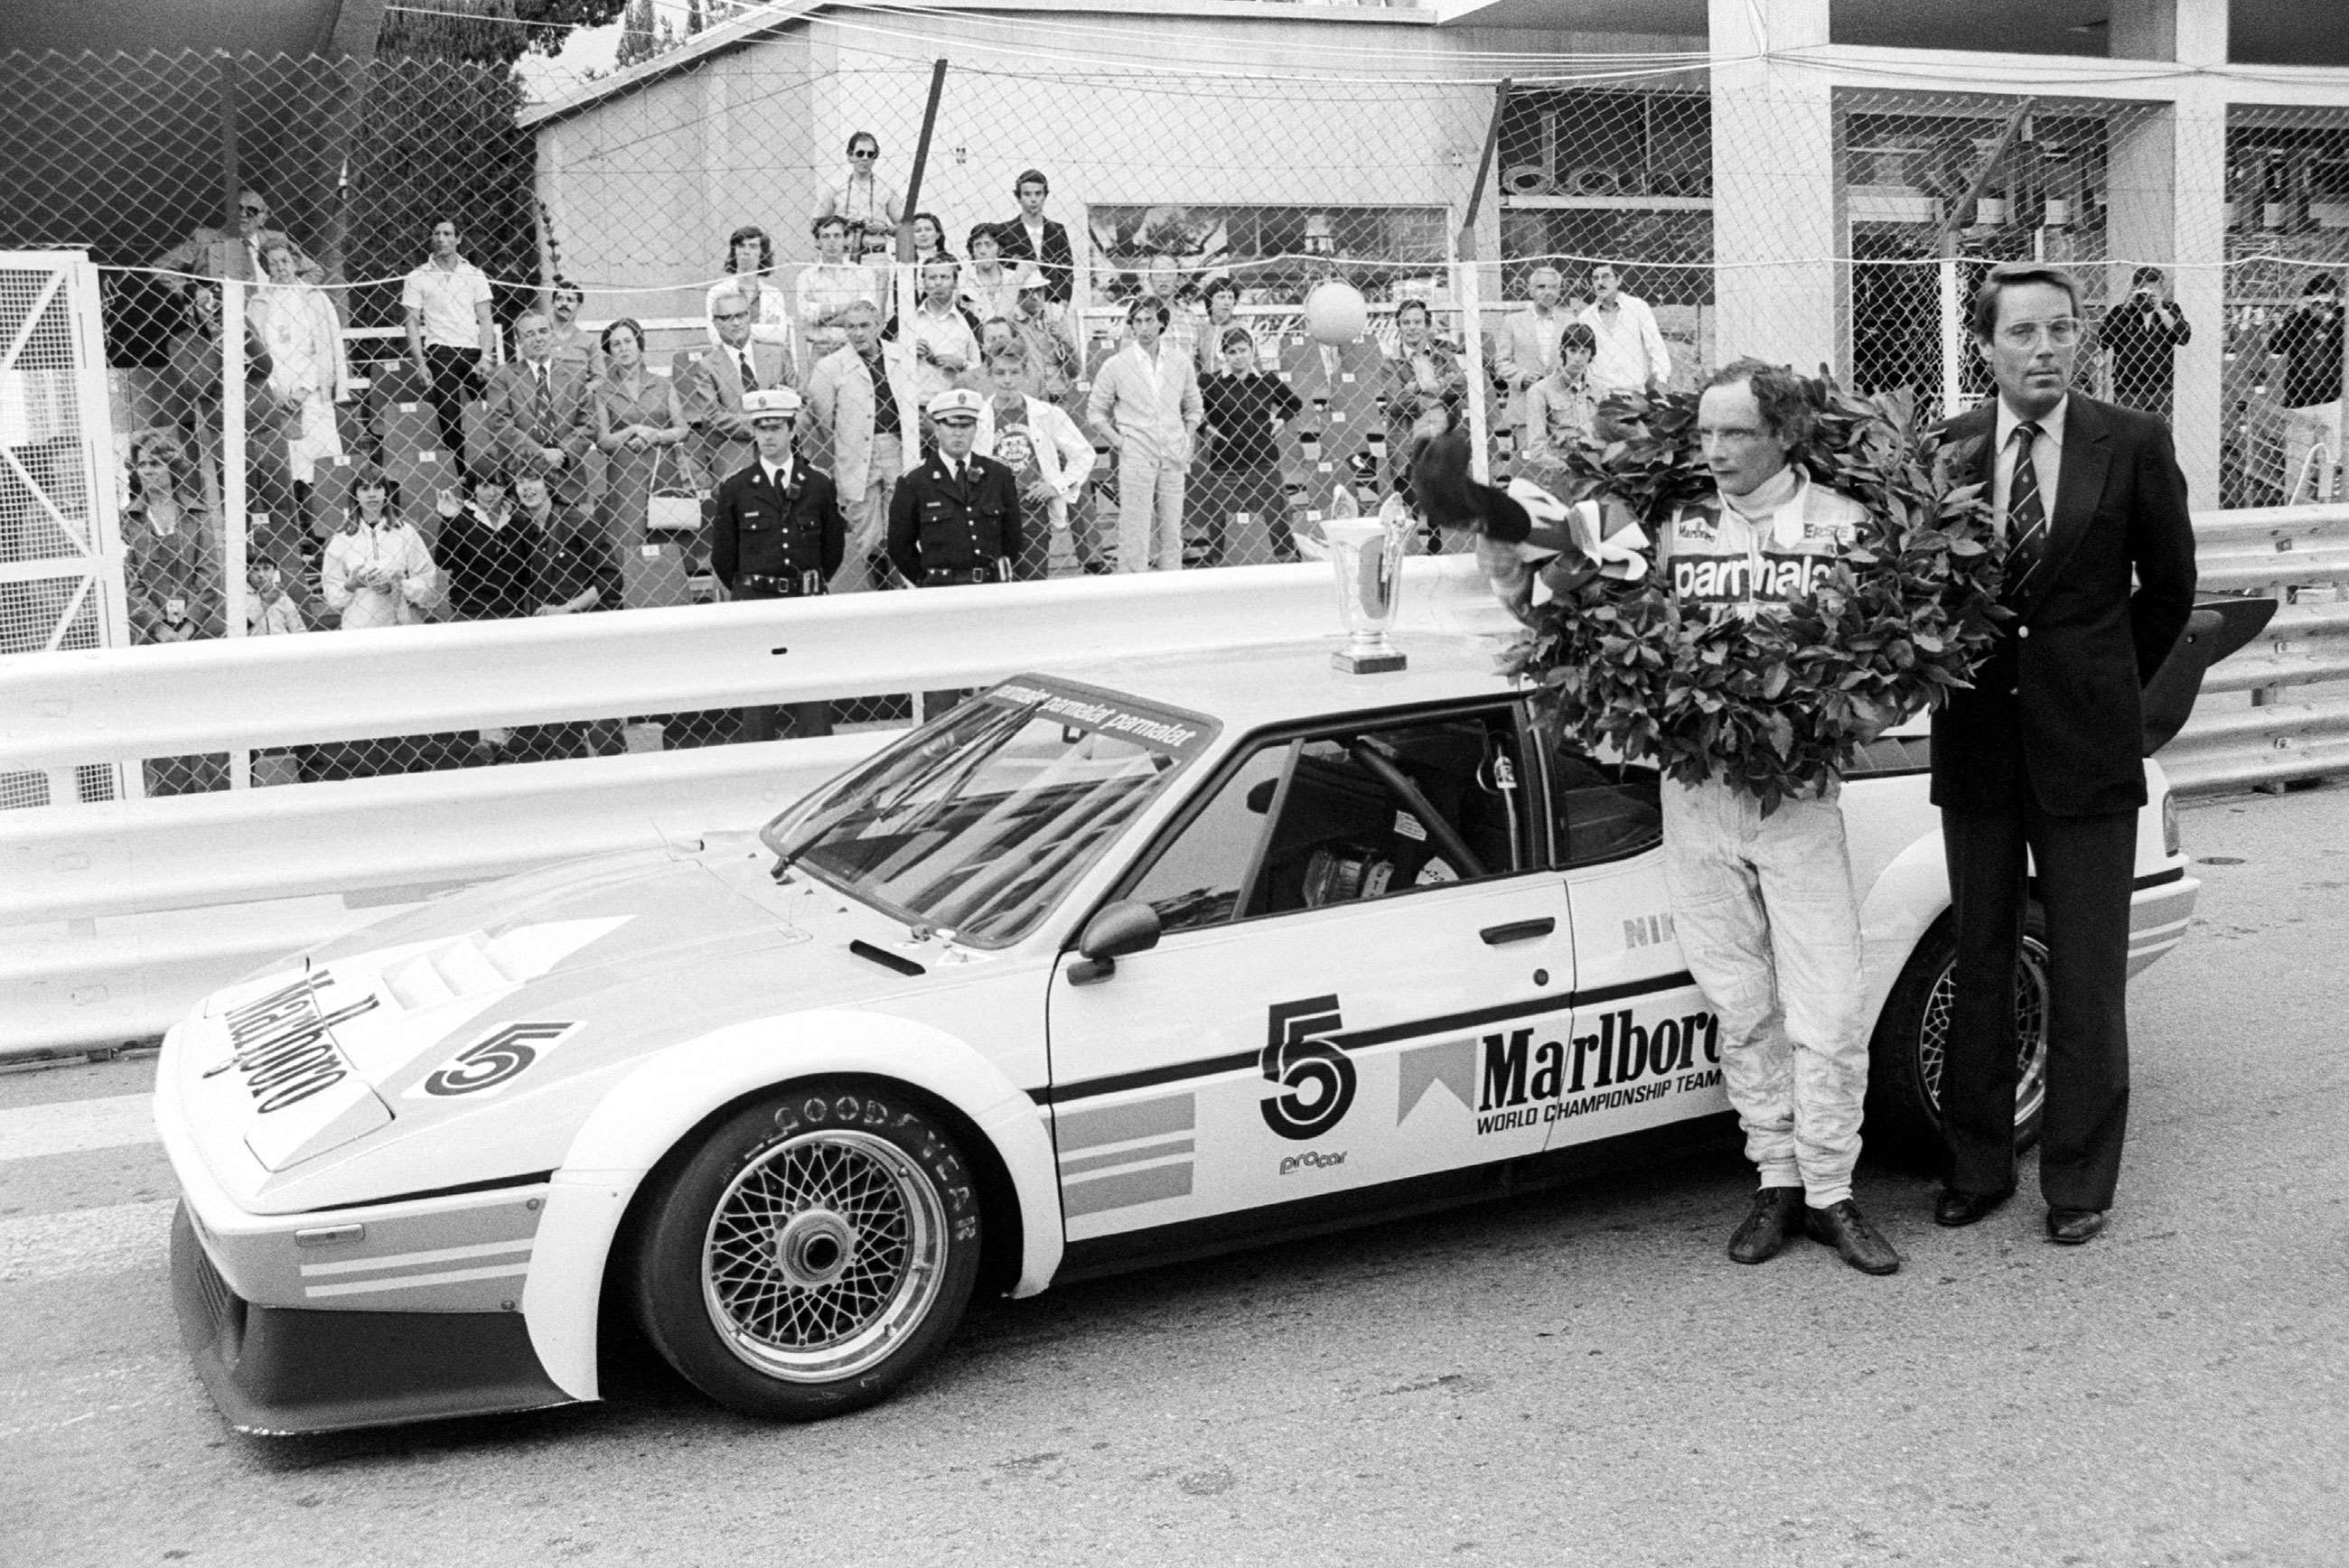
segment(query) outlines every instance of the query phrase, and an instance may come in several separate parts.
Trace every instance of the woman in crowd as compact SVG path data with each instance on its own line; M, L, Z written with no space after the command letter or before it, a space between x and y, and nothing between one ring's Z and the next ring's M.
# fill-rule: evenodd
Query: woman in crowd
M322 590L328 608L338 613L342 630L420 624L436 593L439 577L421 535L391 509L388 484L382 471L370 463L355 471L350 485L351 508L346 525L326 545L322 568Z
M1253 564L1298 559L1288 526L1279 444L1285 425L1301 409L1301 400L1289 386L1258 370L1254 338L1245 326L1231 325L1222 329L1220 368L1199 382L1207 451L1195 516L1205 537L1206 564L1222 564L1229 547L1235 564ZM1247 532L1236 542L1228 534L1241 515L1247 517Z
M535 536L515 518L509 477L502 469L486 466L474 476L472 500L460 505L454 491L443 491L440 500L440 559L446 576L450 606L454 620L471 621L521 617L536 608L530 596Z
M1018 315L1021 272L1002 264L1000 236L994 223L975 224L967 238L967 256L959 284L960 303L973 321L975 331L992 320L1010 321Z
M1561 332L1557 363L1549 373L1527 386L1525 401L1525 424L1520 435L1520 472L1554 491L1566 476L1564 458L1578 441L1592 436L1597 419L1598 396L1587 375L1597 346L1593 329L1582 322L1568 323Z
M166 436L153 434L133 446L130 498L121 519L127 604L134 642L144 645L221 637L224 631L223 595L216 543L220 527L205 504L202 487L179 444ZM146 794L155 796L212 791L226 787L224 755L148 758L143 767Z
M879 283L874 272L847 259L851 228L847 220L834 213L814 219L812 229L819 261L802 270L795 284L799 332L807 345L810 365L847 342L840 317L849 304L858 300L879 306Z
M894 248L895 230L903 216L902 198L877 177L879 142L870 132L856 131L847 143L848 170L839 183L822 187L812 217L841 216L850 224L850 255L887 254Z
M952 253L947 248L945 225L940 218L930 212L916 212L912 219L911 228L914 253L912 265L918 269L936 260L957 261Z
M709 287L705 311L706 321L720 293L730 291L740 295L751 310L753 340L790 346L793 336L790 307L781 287L770 282L773 265L772 242L764 229L750 224L734 231L729 241L726 271L730 275ZM713 322L707 327L711 343L719 342Z
M585 302L584 290L568 279L557 277L549 299L553 363L561 366L577 366L585 368L592 377L602 373L601 353L593 336L578 323Z
M298 501L306 510L317 464L344 456L335 407L351 396L351 378L338 317L326 291L299 278L295 247L281 235L264 241L261 254L269 279L255 291L252 312L269 352L269 389L289 411L285 431L285 452Z
M1402 301L1396 311L1398 343L1386 366L1387 463L1390 478L1400 483L1408 474L1413 427L1433 407L1457 408L1466 393L1469 379L1455 346L1433 335L1431 311L1425 302L1414 298Z
M652 489L663 467L662 453L684 442L691 433L671 379L654 371L645 361L643 329L632 317L610 323L601 336L607 369L594 389L597 448L607 455L605 486L596 516L606 545L633 545L641 542Z

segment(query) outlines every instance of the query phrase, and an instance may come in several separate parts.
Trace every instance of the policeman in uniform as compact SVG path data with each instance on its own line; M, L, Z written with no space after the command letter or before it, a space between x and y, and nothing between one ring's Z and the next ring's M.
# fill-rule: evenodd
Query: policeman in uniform
M735 600L760 600L821 595L844 557L845 527L831 477L800 460L793 449L793 429L802 401L790 387L774 387L744 394L742 414L751 428L756 457L720 483L712 504L711 562L716 577ZM814 701L781 705L792 737L823 736L832 733L829 703ZM777 708L743 709L738 737L748 741L775 738Z
M974 390L955 387L934 396L926 407L936 436L936 449L898 483L891 499L887 548L890 560L909 583L923 587L1009 582L1022 544L1021 505L1015 476L1007 465L972 451L985 400ZM925 693L925 716L932 718L960 701L964 693L948 690Z
M972 452L985 400L975 391L957 387L936 395L926 407L938 436L936 451L899 482L891 502L887 547L890 559L908 583L923 587L1009 581L1021 546L1021 511L1015 477L1005 464Z

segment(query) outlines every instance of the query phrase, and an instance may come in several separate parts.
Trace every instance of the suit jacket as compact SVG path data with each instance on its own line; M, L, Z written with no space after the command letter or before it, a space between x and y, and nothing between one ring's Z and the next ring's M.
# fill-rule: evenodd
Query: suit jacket
M742 573L812 582L813 592L821 593L843 560L845 527L831 477L796 459L788 487L779 491L761 465L755 460L730 475L719 486L712 503L710 557L714 574L731 591Z
M944 456L933 456L900 480L891 499L887 548L891 561L909 581L920 586L927 571L985 572L1005 581L1022 547L1021 511L1016 480L1009 466L973 452L968 459L969 481L957 485L950 476Z
M690 448L701 466L703 484L709 485L751 463L756 455L750 428L741 416L743 384L736 352L719 345L679 351L672 359L671 377L687 419L697 434ZM786 345L755 340L747 346L761 389L796 386L792 352Z
M1301 345L1290 344L1281 362L1290 387L1306 406L1293 426L1300 441L1309 433L1318 438L1319 457L1309 465L1309 480L1318 482L1318 463L1330 462L1333 473L1343 476L1347 460L1364 447L1373 431L1385 437L1389 428L1378 411L1378 398L1389 390L1386 356L1375 338L1368 334L1353 341L1327 348L1309 339ZM1317 398L1326 406L1316 409Z
M2074 393L2067 405L2063 454L2044 562L2010 606L2016 614L1974 675L1972 687L1954 693L1934 715L1930 799L1938 806L1974 810L2005 809L2026 786L2044 810L2061 817L2122 811L2143 807L2141 689L2180 636L2192 606L2196 573L2186 486L2164 421ZM1989 485L1993 476L1994 400L1950 421L1947 457L1961 480Z
M1556 366L1557 356L1556 333L1546 339L1533 307L1506 315L1496 335L1492 367L1495 376L1510 384L1506 421L1513 427L1522 427L1526 418L1522 385L1539 378ZM1554 308L1549 324L1560 332L1577 317L1562 304Z
M484 426L502 455L510 461L526 449L558 447L565 452L565 461L552 474L549 486L559 506L568 509L585 507L589 497L585 460L595 443L591 379L584 364L550 360L551 399L544 414L539 408L533 366L520 359L497 367L491 375L485 397Z
M264 243L284 242L291 248L297 279L314 284L323 281L324 268L283 231L264 227L255 232L250 246L240 232L200 225L184 240L157 259L153 265L167 272L255 282L263 275L255 270L254 252ZM180 279L171 279L171 285L178 287Z
M853 346L844 345L818 362L810 375L801 422L802 438L820 432L832 442L832 469L839 494L860 505L871 481L874 409L873 383ZM920 461L921 411L917 400L915 359L910 345L894 342L882 344L884 370L901 420L901 472L910 472Z
M1043 253L1038 256L1022 218L1018 215L999 225L1000 256L1005 264L1024 261L1036 263L1047 281L1048 298L1063 305L1071 299L1073 289L1073 252L1067 226L1048 218L1043 221Z

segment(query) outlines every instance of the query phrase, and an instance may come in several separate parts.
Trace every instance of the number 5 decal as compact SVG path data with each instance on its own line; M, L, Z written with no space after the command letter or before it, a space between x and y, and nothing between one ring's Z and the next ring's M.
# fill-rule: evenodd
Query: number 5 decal
M1350 1059L1326 1037L1343 1027L1336 995L1273 1005L1269 1010L1268 1042L1259 1063L1265 1078L1284 1089L1263 1099L1260 1109L1268 1128L1283 1138L1302 1141L1319 1137L1333 1129L1348 1112L1356 1091L1356 1071Z
M425 1079L405 1098L441 1098L477 1094L494 1090L514 1078L581 1026L574 1022L513 1023L469 1046Z

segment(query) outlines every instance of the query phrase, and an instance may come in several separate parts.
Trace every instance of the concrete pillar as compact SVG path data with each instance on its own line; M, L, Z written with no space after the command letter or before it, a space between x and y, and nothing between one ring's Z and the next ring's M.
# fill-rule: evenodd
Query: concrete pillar
M2172 424L2178 458L2197 507L2217 505L2224 418L2221 391L2225 342L2225 99L2206 79L2180 79L2178 100L2145 122L2116 133L2108 148L2108 253L2113 259L2106 297L2120 299L2136 263L2160 264L2170 273L2174 297L2196 335L2177 353ZM2213 67L2226 64L2228 0L2115 0L2107 46L2111 56Z
M1716 314L1714 341L1721 362L1749 355L1809 370L1822 364L1837 365L1838 269L1834 259L1841 253L1834 159L1832 89L1825 72L1787 68L1756 57L1829 43L1829 0L1709 0Z

